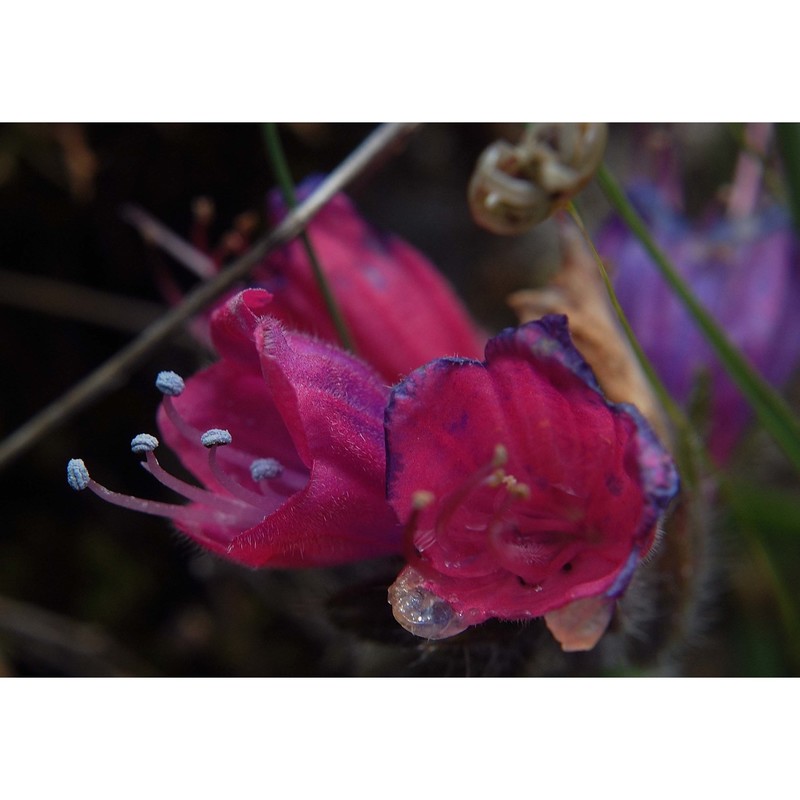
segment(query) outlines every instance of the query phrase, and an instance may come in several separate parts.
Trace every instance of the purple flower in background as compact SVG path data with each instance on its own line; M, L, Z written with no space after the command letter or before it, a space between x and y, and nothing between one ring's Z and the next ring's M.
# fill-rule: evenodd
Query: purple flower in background
M700 222L691 222L678 210L671 187L642 183L628 193L647 223L653 237L705 307L754 366L770 382L780 387L789 377L800 355L800 277L797 244L787 212L774 206L756 213L713 217ZM600 256L611 266L618 298L641 344L676 400L687 405L694 389L706 381L709 389L709 448L719 462L727 460L751 416L748 405L682 304L673 294L640 243L620 220L612 219L595 239Z

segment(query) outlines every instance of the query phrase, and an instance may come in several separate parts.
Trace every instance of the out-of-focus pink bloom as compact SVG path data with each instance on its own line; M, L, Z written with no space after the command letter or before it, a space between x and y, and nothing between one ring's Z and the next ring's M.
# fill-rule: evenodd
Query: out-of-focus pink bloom
M442 356L480 357L487 337L473 322L462 303L440 273L421 253L399 238L379 230L362 219L346 195L338 194L311 220L306 230L343 316L357 352L391 384L421 364ZM339 345L340 341L301 239L297 239L269 255L252 270L252 286L269 290L274 295L269 314L291 328ZM197 220L193 236L194 249L142 209L128 206L124 216L151 240L155 241L194 274L204 280L220 269L228 258L240 255L247 249L254 226L249 214L238 218L236 229L224 237L220 246L212 250L208 244L208 225L212 212L208 201L198 203ZM278 189L268 194L267 205L271 224L277 224L287 214ZM163 293L172 304L180 301L184 294L169 274L158 273ZM208 343L208 314L191 323L198 339ZM302 199L311 194L322 178L312 177L300 184L297 195Z
M418 251L396 236L381 232L361 218L346 195L338 194L309 223L307 232L354 341L356 351L382 375L387 382L393 383L421 364L442 356L480 357L486 339L470 319L460 300L434 266ZM297 240L271 255L253 271L254 280L275 295L269 312L290 328L307 332L329 341L339 342L301 241ZM286 213L278 191L269 194L268 204L272 221L276 224ZM319 179L312 178L302 182L298 193L302 197L313 191Z
M389 592L396 619L411 632L427 638L443 638L491 618L514 620L543 616L565 649L588 649L596 643L609 622L615 603L654 541L658 521L678 488L675 465L634 407L606 402L590 369L571 342L564 317L554 315L499 334L487 344L485 362L462 359L439 359L413 372L395 388L386 414L389 501L406 527L407 566Z
M800 255L787 213L776 207L737 220L717 216L698 223L689 222L668 198L675 195L670 186L639 185L631 191L631 198L648 225L651 234L702 303L759 372L776 386L785 382L800 359ZM709 444L713 455L721 462L727 460L751 416L749 407L684 307L669 289L640 243L621 221L613 219L597 234L597 249L612 268L617 296L639 340L672 394L682 403L686 403L703 375L710 391Z
M382 380L363 362L328 344L302 334L286 332L278 321L268 316L270 297L265 290L246 290L215 311L211 322L212 337L222 360L184 381L173 373L162 373L156 383L165 395L158 421L163 437L205 489L189 485L165 473L152 453L158 443L153 436L141 435L132 442L134 452L146 452L145 468L189 500L189 505L169 505L114 494L90 480L81 461L70 462L69 479L75 489L90 487L110 501L135 509L170 517L181 531L208 550L249 566L298 567L325 566L400 552L402 531L385 499L385 460L383 416L389 393Z

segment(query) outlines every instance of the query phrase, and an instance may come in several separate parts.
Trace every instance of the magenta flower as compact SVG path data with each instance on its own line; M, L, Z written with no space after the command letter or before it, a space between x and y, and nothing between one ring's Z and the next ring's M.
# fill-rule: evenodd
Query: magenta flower
M344 193L334 197L311 222L307 231L340 307L358 353L391 384L423 363L442 356L480 357L486 337L473 324L462 304L445 280L423 255L398 237L380 232L362 219ZM290 328L311 333L328 341L337 342L338 338L301 242L296 240L269 256L254 272L254 279L275 295L269 312ZM273 221L277 223L286 212L276 190L270 194L268 203ZM299 196L309 194L320 179L311 177L300 185Z
M637 564L651 549L660 517L677 491L678 480L674 465L643 418L632 406L606 403L591 371L571 342L564 316L550 316L516 329L508 329L488 342L485 362L445 357L413 372L394 389L386 416L389 501L405 525L408 564L389 591L396 619L411 632L427 638L442 638L489 619L518 620L542 616L565 650L589 649L596 643L610 621L615 599L623 593Z
M775 207L740 219L725 219L717 215L702 223L691 223L667 198L676 195L670 183L661 189L644 183L632 191L630 196L647 222L652 235L708 311L767 380L778 386L786 381L800 358L800 264L795 237L786 211ZM612 266L618 298L639 340L673 396L686 405L696 387L708 386L708 439L711 452L720 463L727 460L751 417L748 404L726 373L713 350L651 262L649 256L620 220L612 220L601 230L596 241L601 256Z
M184 382L174 373L160 373L157 384L165 396L158 418L163 437L204 487L192 486L166 473L155 458L156 438L143 433L132 441L132 450L145 453L144 467L163 483L188 498L188 506L158 503L113 493L91 480L81 460L71 460L67 474L74 489L90 488L108 500L130 508L171 518L178 529L208 550L249 566L297 567L324 566L397 553L401 548L401 533L395 515L384 499L385 467L383 416L389 390L367 365L340 350L302 334L285 332L277 321L268 316L270 294L262 290L247 290L234 297L212 315L212 337L222 360Z

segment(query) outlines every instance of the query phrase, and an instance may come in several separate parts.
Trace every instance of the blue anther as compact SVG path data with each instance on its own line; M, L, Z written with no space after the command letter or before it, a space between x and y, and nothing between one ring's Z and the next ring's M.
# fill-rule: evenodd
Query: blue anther
M146 433L142 433L135 436L131 441L131 449L133 453L138 453L154 451L160 443L156 437Z
M254 460L250 466L251 478L256 482L266 479L272 479L281 475L284 469L282 464L274 458L264 458Z
M178 396L184 391L185 385L184 381L181 376L174 372L170 371L161 371L158 375L155 382L156 388L165 395L170 396Z
M89 473L82 459L71 459L67 465L67 478L69 486L76 491L82 491L88 487L90 479Z
M232 438L230 434L227 430L219 429L211 429L202 434L201 439L201 443L207 448L227 445L232 442Z

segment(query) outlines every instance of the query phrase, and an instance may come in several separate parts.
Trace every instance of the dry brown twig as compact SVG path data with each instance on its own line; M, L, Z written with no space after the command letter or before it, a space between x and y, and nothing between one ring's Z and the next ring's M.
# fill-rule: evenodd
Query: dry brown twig
M6 270L0 270L0 305L19 308L129 333L137 333L160 317L166 310L164 305L139 300L47 277L28 275Z
M0 470L31 447L40 439L118 384L147 356L182 327L190 318L204 309L227 290L246 277L252 267L268 253L294 238L332 196L345 187L394 148L418 127L418 123L390 123L379 126L324 180L310 196L289 213L279 225L259 241L246 253L212 278L200 284L186 296L182 302L150 325L132 342L0 443Z
M78 621L12 598L0 596L0 638L10 652L22 655L26 661L73 676L108 677L135 676L150 676L156 674L152 667L114 641L97 625Z

